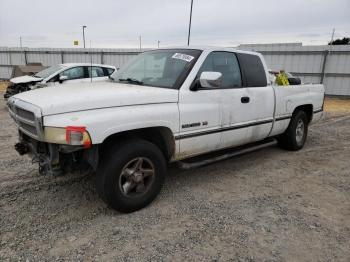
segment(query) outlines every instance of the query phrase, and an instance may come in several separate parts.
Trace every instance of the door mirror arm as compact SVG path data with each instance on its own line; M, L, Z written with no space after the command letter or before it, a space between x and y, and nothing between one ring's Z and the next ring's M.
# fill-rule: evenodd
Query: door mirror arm
M200 87L200 82L198 78L194 80L191 85L189 89L191 90L189 91L198 91L198 90Z

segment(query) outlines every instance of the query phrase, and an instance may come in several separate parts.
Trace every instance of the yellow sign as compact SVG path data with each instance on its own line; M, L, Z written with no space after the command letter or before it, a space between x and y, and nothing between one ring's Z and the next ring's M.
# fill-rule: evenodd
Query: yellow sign
M79 41L75 40L74 40L73 44L77 46L78 44L79 46Z

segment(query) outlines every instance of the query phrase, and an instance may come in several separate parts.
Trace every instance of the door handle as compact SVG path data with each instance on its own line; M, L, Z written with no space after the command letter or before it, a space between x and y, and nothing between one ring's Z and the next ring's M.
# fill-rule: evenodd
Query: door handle
M249 97L241 97L241 103L249 103L250 99Z

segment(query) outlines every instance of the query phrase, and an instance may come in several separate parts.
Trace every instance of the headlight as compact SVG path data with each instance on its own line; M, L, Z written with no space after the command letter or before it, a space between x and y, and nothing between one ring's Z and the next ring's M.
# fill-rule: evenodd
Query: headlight
M85 127L69 126L68 126L64 128L52 127L45 127L44 130L45 142L57 144L77 145L81 145L85 147L85 148L89 148L91 145L91 140L89 135Z

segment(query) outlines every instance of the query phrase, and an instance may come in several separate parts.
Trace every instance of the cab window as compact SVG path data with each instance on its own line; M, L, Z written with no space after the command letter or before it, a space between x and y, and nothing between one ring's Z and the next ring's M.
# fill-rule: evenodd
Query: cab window
M247 87L263 87L267 86L267 79L265 69L259 56L251 54L242 53L238 53L237 55L242 71L244 86Z
M220 72L222 75L221 85L220 88L237 88L242 87L242 82L240 69L235 53L216 51L209 54L199 70L197 75L197 79L199 79L201 73L205 71Z

